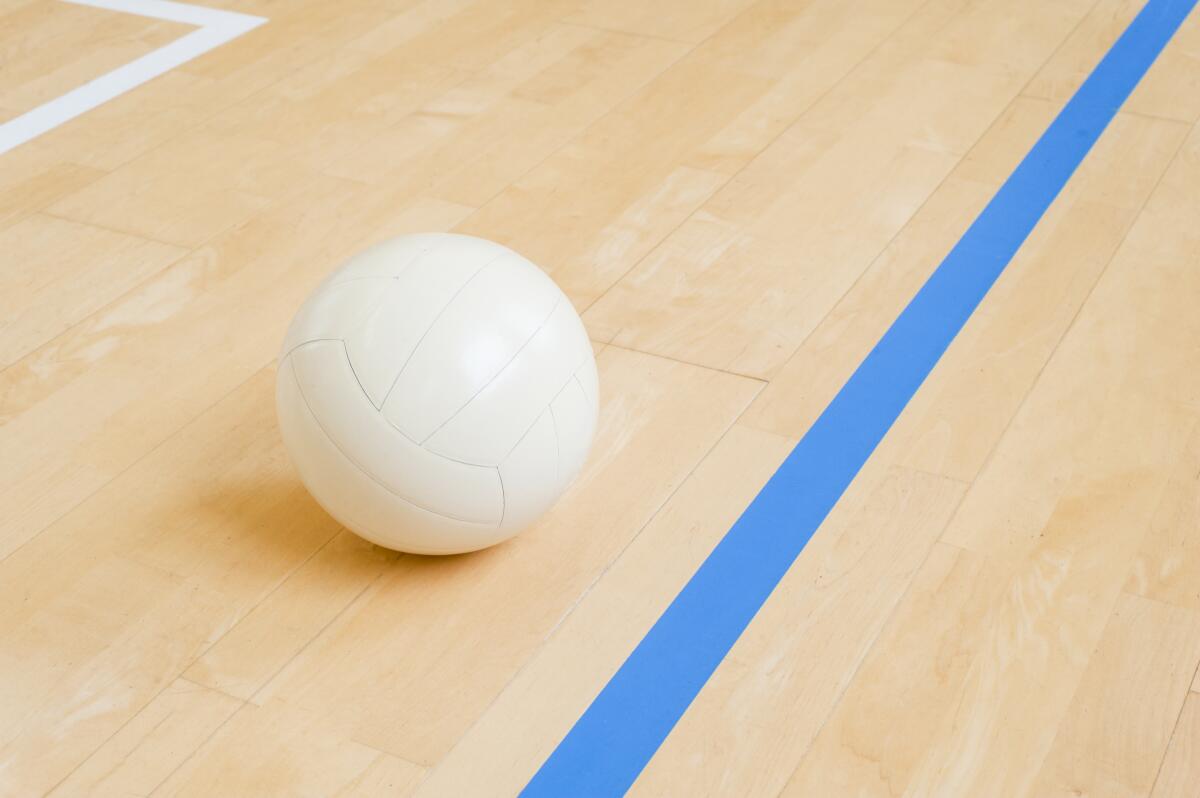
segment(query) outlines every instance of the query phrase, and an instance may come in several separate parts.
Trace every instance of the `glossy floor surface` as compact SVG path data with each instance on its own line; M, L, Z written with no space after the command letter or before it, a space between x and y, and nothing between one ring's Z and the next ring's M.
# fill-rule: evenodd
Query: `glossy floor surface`
M518 793L1140 8L1129 0L218 0L209 3L270 22L0 156L0 796L506 796ZM631 789L636 796L1197 796L1200 770L1200 12L1185 22L766 604ZM396 555L346 533L308 498L282 448L274 416L275 357L291 314L322 277L353 252L391 235L432 229L470 233L510 245L547 269L580 311L598 356L602 405L596 445L580 479L543 521L512 542L478 554L438 559ZM3 0L0 4L0 123L187 34L187 25L54 0Z

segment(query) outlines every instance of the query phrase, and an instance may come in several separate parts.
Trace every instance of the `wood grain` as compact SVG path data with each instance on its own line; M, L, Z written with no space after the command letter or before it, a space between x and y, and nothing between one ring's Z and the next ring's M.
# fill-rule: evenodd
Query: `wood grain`
M1186 798L1195 794L1196 785L1200 783L1200 696L1193 692L1186 700L1163 761L1152 794L1152 798Z
M1122 596L1118 601L1059 730L1032 793L1050 796L1113 796L1144 795L1150 792L1200 657L1200 614L1138 597ZM1130 689L1120 690L1113 686L1130 684Z
M342 0L210 0L206 5L270 17L267 24L0 157L0 795L135 795L515 795L742 511L1142 5L1134 0L698 0ZM1191 15L632 788L638 796L1194 795L1199 741L1200 315L1200 16ZM274 426L273 361L290 315L327 272L359 249L395 234L453 229L510 244L548 270L583 315L599 359L603 405L596 447L580 479L545 518L513 542L476 555L437 559L386 552L344 531L306 495ZM0 12L0 120L181 36L188 27L52 0L10 0Z

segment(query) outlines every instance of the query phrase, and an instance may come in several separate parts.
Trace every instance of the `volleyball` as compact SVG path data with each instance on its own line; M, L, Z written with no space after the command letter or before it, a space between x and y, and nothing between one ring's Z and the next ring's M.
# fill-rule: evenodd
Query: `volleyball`
M419 234L390 239L353 258L322 282L299 310L287 333L277 369L277 410L283 441L305 485L320 505L346 527L378 545L413 553L448 554L481 549L509 538L536 520L554 503L582 467L592 441L598 411L598 380L591 344L571 302L545 272L512 250L490 241L455 234Z

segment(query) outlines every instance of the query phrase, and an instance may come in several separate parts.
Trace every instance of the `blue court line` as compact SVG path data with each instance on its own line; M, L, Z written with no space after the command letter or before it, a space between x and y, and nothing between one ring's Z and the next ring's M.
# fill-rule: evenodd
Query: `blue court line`
M1124 102L1198 0L1149 0L806 434L525 787L524 798L574 798L624 795L775 587Z

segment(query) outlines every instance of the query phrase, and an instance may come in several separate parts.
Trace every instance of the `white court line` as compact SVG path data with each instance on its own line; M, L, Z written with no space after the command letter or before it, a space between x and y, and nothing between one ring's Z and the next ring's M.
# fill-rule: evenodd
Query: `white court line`
M0 155L54 128L267 22L266 18L165 0L64 0L71 3L197 26L197 30L88 82L9 121L0 125Z

